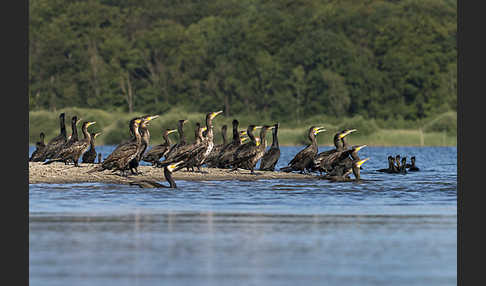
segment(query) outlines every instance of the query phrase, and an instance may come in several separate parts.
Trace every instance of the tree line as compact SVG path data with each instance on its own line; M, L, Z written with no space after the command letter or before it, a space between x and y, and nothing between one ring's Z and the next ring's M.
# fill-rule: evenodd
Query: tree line
M199 112L223 109L227 117L242 114L265 113L272 118L300 121L310 114L326 114L338 117L361 115L368 118L416 120L457 108L457 1L447 0L347 0L343 1L301 0L212 0L208 1L190 0L31 0L29 4L29 106L31 110L54 110L72 106L132 112L161 113L173 107L182 107Z

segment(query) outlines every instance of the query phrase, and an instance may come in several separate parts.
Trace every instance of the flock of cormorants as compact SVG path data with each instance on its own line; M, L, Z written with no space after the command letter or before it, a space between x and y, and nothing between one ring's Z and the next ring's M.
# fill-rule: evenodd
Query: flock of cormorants
M101 153L98 154L98 164L87 173L109 170L115 172L119 171L121 176L128 176L129 172L134 175L142 174L138 171L139 161L145 161L157 168L164 168L164 174L170 189L177 186L170 174L184 168L189 171L195 168L200 172L203 165L212 168L222 168L236 171L240 168L250 170L253 175L259 160L261 162L259 170L274 171L280 156L278 137L279 122L273 125L249 125L246 130L239 130L239 122L235 118L232 123L232 140L228 142L226 135L227 126L223 125L221 129L223 144L214 145L213 119L224 111L207 113L204 126L196 122L195 141L189 145L186 141L183 128L187 120L179 120L177 129L165 129L162 134L165 142L148 150L150 138L149 123L159 115L147 115L130 119L129 126L130 138L120 143L105 159L101 161ZM286 167L279 169L285 172L297 171L301 173L320 172L319 178L334 181L359 181L361 165L370 158L360 159L357 152L368 145L349 146L345 138L357 129L346 129L336 133L333 140L335 148L319 153L316 138L317 134L326 131L323 127L311 126L308 131L309 145L296 154ZM65 114L61 113L59 117L61 133L46 144L44 142L45 134L41 132L40 141L36 143L36 148L28 161L50 163L56 162L73 163L77 168L79 159L82 155L82 163L94 163L97 156L94 142L99 133L88 132L88 127L97 122L85 121L81 128L84 138L78 138L77 126L80 121L77 116L73 116L71 122L72 133L69 138L66 133ZM400 160L400 155L388 157L389 168L376 171L391 173L403 173L420 170L415 166L415 157L411 157L411 164L406 164L406 156ZM158 183L146 179L131 183L143 187L167 187ZM266 137L268 130L272 130L272 144L268 151ZM178 132L179 140L173 145L168 134ZM260 129L259 137L253 133ZM354 179L350 177L352 172Z

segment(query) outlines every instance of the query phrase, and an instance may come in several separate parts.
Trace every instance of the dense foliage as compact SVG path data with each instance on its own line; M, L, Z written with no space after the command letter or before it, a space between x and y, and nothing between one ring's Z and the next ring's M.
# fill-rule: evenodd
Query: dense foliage
M175 106L183 106L195 112L224 109L226 116L264 112L272 119L300 121L311 114L326 114L339 117L360 115L367 118L415 120L451 110L456 110L457 6L454 0L348 0L344 1L300 0L263 1L249 0L98 0L31 0L29 4L29 99L31 110L54 110L66 107L101 108L105 110L161 113Z

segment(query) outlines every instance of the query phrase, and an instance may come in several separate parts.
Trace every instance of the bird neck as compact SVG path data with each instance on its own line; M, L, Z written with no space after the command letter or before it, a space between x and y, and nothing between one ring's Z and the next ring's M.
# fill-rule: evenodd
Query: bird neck
M223 146L227 144L226 131L226 129L223 129L222 132Z
M72 124L72 133L71 140L76 140L77 142L78 138L78 134L75 120Z
M172 188L177 188L177 186L173 178L172 179L172 174L167 168L166 166L164 169L164 176L166 180L169 184L169 187Z
M65 119L66 118L62 117L60 119L60 130L61 136L62 134L65 138L67 137L65 123Z
M84 136L84 139L89 142L91 142L91 136L89 132L87 130L87 126L83 126L82 128L82 132ZM76 136L77 138L77 133Z
M279 148L278 138L277 133L278 128L276 125L275 127L272 134L272 147Z

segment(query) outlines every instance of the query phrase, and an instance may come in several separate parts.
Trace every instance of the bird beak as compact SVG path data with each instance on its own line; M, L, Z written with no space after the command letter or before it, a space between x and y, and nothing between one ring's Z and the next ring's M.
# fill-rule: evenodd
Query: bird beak
M327 130L322 127L316 127L314 130L314 135L318 135L317 134L325 131Z
M83 120L81 118L77 120L76 125L76 126Z
M177 131L177 129L171 129L173 130L169 130L168 133L169 134L173 133Z
M361 160L356 163L357 166L360 167L361 167L362 164L366 162L366 161L370 159L371 158L367 158L362 160Z
M146 121L150 121L159 117L159 115L153 115L155 116L150 116L146 118Z
M349 130L348 130L344 133L339 136L340 139L343 138L353 132L357 131L357 129L351 129Z
M211 118L214 118L218 115L224 112L221 110L220 111L214 112L211 114Z
M253 129L253 130L260 129L264 126L255 126Z
M97 122L88 122L87 124L87 128L88 127L96 123Z
M95 134L94 136L95 138L99 135L103 133L100 132L96 133Z
M203 132L207 130L207 129L206 125L205 127L202 127L202 130Z
M363 145L359 146L355 148L356 152L357 152L363 148L367 146L368 145Z
M248 137L245 137L241 138L241 143L243 143L249 139Z

